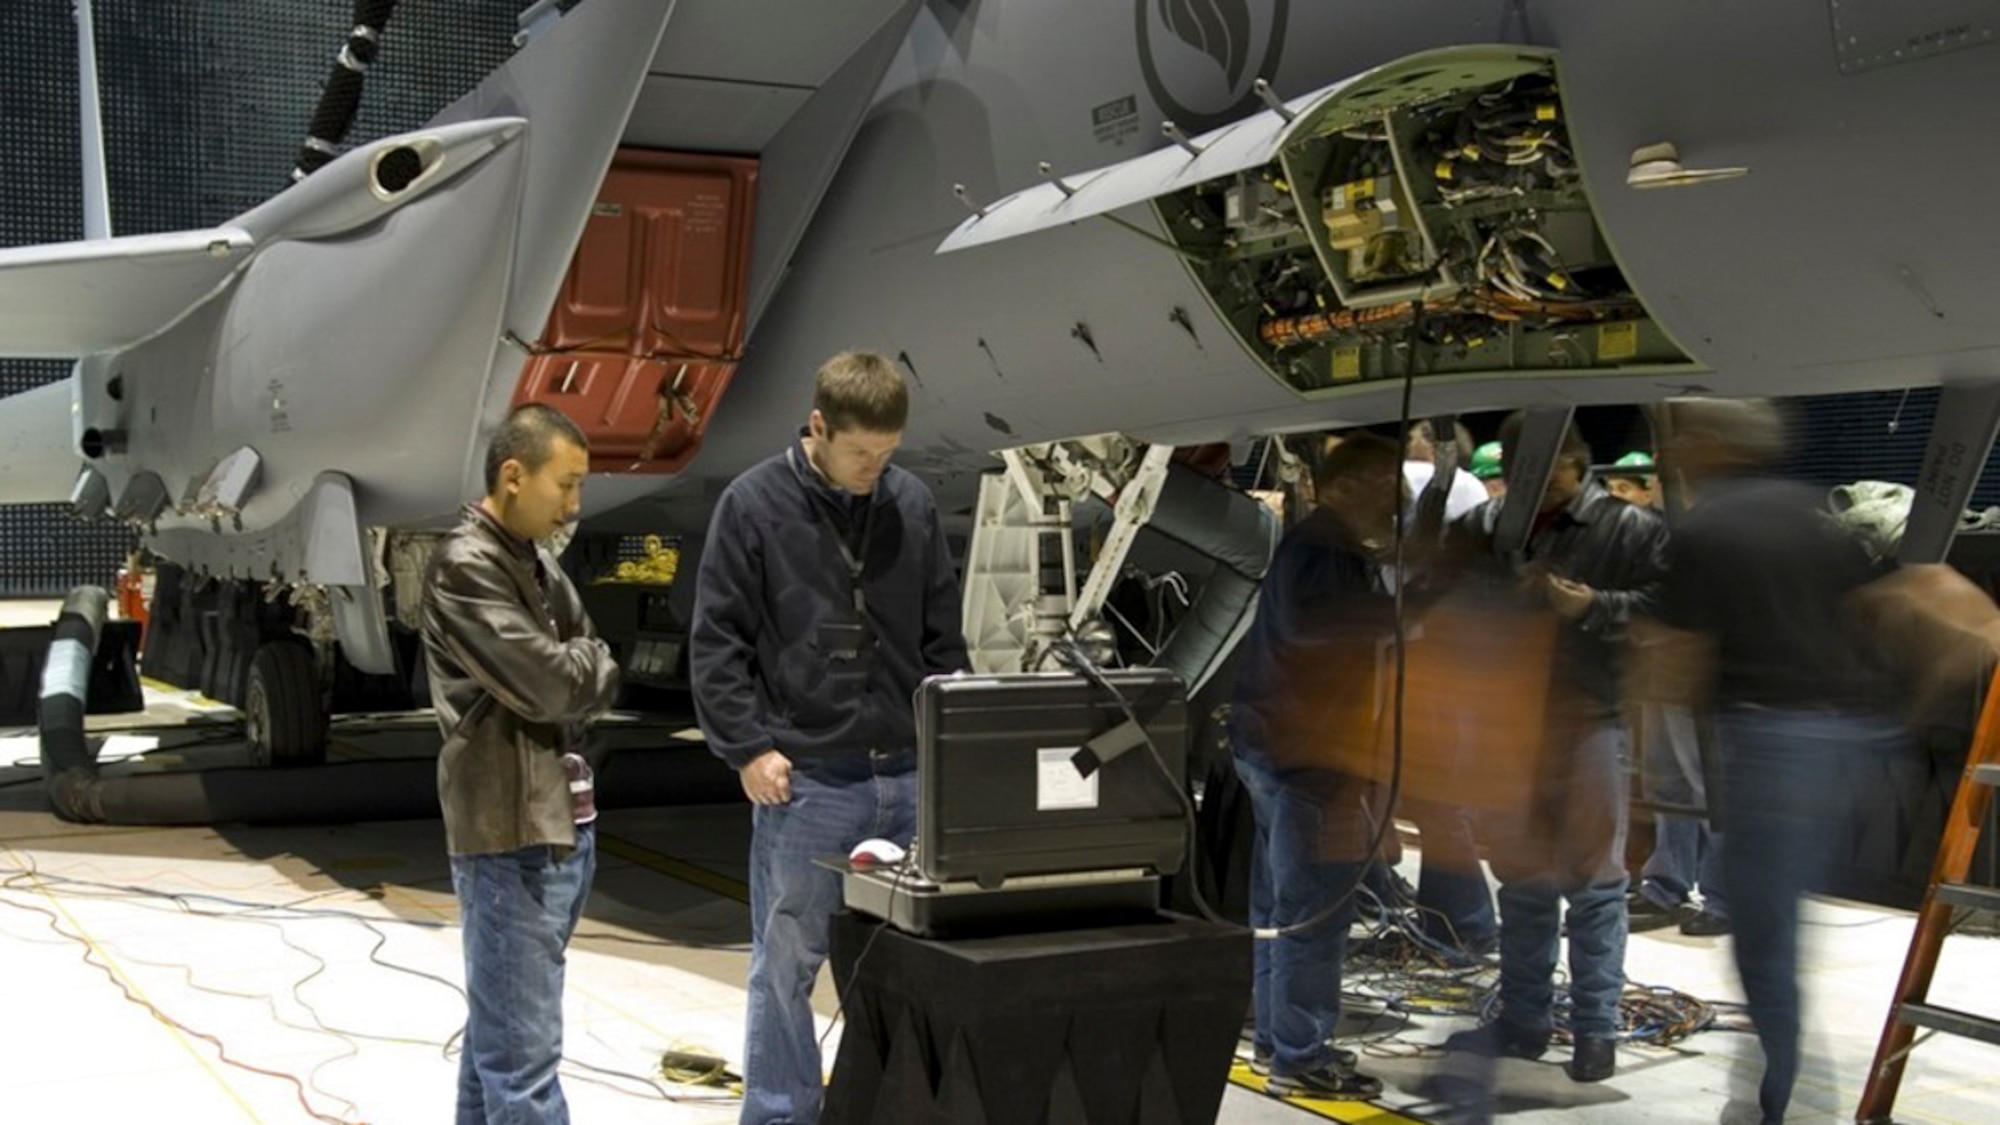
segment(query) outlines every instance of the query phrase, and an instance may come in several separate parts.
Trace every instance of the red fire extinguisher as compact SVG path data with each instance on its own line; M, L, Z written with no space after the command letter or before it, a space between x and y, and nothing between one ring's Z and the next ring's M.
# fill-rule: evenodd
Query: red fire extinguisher
M138 555L132 555L117 572L115 586L117 606L121 617L138 622L141 627L140 641L143 646L145 629L149 620L150 603L154 594L155 578L153 569L143 563Z

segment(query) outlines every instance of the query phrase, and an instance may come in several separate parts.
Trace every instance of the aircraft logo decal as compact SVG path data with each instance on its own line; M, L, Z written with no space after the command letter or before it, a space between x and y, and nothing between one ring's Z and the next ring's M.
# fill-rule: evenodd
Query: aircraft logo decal
M1238 118L1262 106L1252 87L1257 78L1274 79L1284 46L1289 0L1276 0L1267 6L1247 0L1134 0L1140 67L1149 92L1164 116L1189 133L1198 133Z

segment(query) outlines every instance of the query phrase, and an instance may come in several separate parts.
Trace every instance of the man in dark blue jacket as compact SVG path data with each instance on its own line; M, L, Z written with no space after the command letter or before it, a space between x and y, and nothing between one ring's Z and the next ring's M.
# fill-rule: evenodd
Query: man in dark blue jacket
M810 1004L813 983L827 952L830 917L842 902L838 875L811 863L874 836L909 844L915 817L913 692L924 676L967 668L959 585L933 498L919 479L889 464L907 420L908 393L899 371L879 353L849 352L832 357L818 372L812 413L801 440L732 481L717 504L700 566L690 652L695 703L710 748L735 768L754 807L751 858L752 955L742 1123L817 1123L821 1104L821 1065Z
M1255 619L1245 639L1230 714L1230 739L1237 772L1250 796L1255 823L1251 880L1251 924L1282 935L1256 944L1253 1059L1269 1071L1268 1093L1279 1097L1370 1098L1382 1092L1380 1080L1357 1073L1355 1053L1334 1046L1347 932L1355 916L1354 891L1376 827L1366 808L1371 786L1352 768L1373 739L1372 728L1344 720L1367 713L1377 693L1377 655L1394 630L1394 603L1384 584L1380 562L1392 536L1402 487L1400 451L1393 442L1368 433L1346 438L1323 459L1315 476L1316 508L1286 533L1263 580Z

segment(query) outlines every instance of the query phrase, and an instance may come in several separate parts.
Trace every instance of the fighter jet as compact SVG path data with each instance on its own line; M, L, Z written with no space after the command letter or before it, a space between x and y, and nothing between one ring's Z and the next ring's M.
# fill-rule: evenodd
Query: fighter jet
M83 511L133 522L175 579L157 666L281 712L318 705L275 665L306 653L390 672L428 539L477 489L482 438L514 401L548 400L578 417L600 453L586 495L601 525L681 536L692 553L720 484L792 438L819 361L849 345L883 349L905 366L917 398L904 458L970 526L968 626L989 667L1022 666L1040 638L1091 616L1137 524L1174 525L1217 565L1213 598L1179 659L1200 680L1239 633L1270 531L1244 505L1204 495L1171 450L1416 414L1648 401L1691 392L1786 395L1989 379L2000 365L2000 327L1976 313L1999 297L2000 228L1983 220L1993 158L1980 112L2000 95L1992 47L2000 5L1790 0L1752 5L1445 0L1417 6L1259 0L888 0L825 6L762 0L585 0L559 19L538 4L519 55L426 128L352 149L260 207L213 230L0 251L0 353L79 359L66 383L0 402L0 495L14 501L72 498ZM1119 537L1080 589L1072 575L1052 610L1032 563L1051 508L1095 495L1116 506ZM684 582L640 612L646 666L672 668ZM1987 394L1954 456L1978 465L2000 410ZM222 628L173 627L176 612L210 614ZM312 738L266 755L310 758Z

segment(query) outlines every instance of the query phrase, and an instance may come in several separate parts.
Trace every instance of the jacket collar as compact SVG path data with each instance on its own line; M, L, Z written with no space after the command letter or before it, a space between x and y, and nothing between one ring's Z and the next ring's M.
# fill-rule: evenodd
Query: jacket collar
M463 510L466 519L481 527L494 539L523 561L539 562L539 552L533 542L522 538L510 531L479 502L466 504Z
M1604 505L1626 503L1611 496L1604 486L1593 477L1586 476L1578 492L1559 514L1578 524L1588 524L1609 511Z
M797 438L787 450L786 459L793 474L810 496L814 496L831 505L836 512L846 513L864 506L872 507L884 502L887 481L898 468L892 464L887 466L873 491L865 497L855 495L837 487L824 477L805 451L804 440L809 434L807 427L800 427Z

